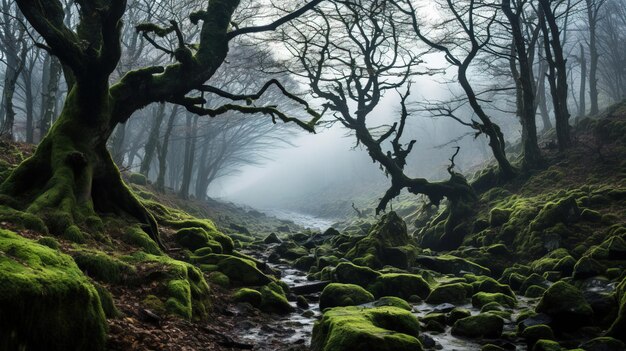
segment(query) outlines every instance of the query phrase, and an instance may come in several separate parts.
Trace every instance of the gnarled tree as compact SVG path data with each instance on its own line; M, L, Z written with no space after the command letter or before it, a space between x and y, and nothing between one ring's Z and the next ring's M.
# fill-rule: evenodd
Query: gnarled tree
M176 35L178 46L170 52L177 61L165 67L155 66L127 72L116 84L110 84L110 78L121 57L121 19L126 10L126 0L75 0L80 21L74 30L64 23L64 10L60 0L15 0L25 18L46 42L39 44L60 59L70 88L60 115L33 155L18 166L0 187L1 193L17 201L5 201L22 210L41 215L52 232L63 233L71 224L87 224L97 222L99 211L128 214L145 224L145 230L154 240L160 243L156 221L124 183L106 148L106 143L117 124L125 122L136 111L154 102L165 101L183 106L192 112L211 117L232 110L244 113L262 113L287 122L293 122L311 132L319 117L303 100L293 97L303 104L313 118L307 123L286 115L273 106L227 104L214 109L203 108L204 98L186 96L194 90L202 88L226 58L230 43L242 34L271 30L311 9L322 0L315 0L267 25L247 27L231 30L231 20L241 1L235 0L207 0L204 9L190 15L191 24L200 26L199 42L190 44L184 41L180 25L173 20L167 28L148 23L137 26L137 30L148 40L158 46L158 36ZM211 93L227 95L224 91L217 90Z

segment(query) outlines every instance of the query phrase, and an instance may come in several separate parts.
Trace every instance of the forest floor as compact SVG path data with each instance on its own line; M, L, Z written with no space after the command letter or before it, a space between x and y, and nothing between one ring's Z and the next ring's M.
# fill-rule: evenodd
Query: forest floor
M405 196L392 212L382 217L349 218L327 230L307 229L289 220L274 218L259 211L213 200L180 199L173 191L159 193L139 175L124 175L131 188L157 218L168 251L166 257L134 229L133 219L103 213L104 232L79 238L64 234L51 236L30 226L12 212L0 211L0 228L16 233L38 247L44 245L70 256L99 292L107 323L106 350L309 350L314 323L322 318L319 302L327 306L362 305L367 310L373 306L395 306L383 312L402 315L404 306L420 319L421 331L405 340L420 342L425 349L489 350L521 349L536 342L519 327L549 324L550 332L542 336L562 345L554 350L571 349L603 335L610 335L620 321L620 283L626 279L626 104L618 104L596 119L584 119L573 129L573 147L566 154L555 150L550 132L542 140L546 166L481 194L461 248L440 253L428 247L444 225L432 222L443 209L430 209ZM556 318L542 304L552 286L571 285L583 299L578 301L594 312L574 325ZM488 335L472 335L467 330L460 333L453 315L501 320L502 326ZM31 145L1 141L0 146L0 166L8 171L34 151ZM358 291L359 296L329 304L327 291L340 286ZM386 321L384 329L405 333L407 329ZM318 350L329 336L324 334L312 342ZM330 325L336 317L328 313L319 325ZM379 299L391 295L407 301ZM318 333L333 333L327 327ZM343 313L357 313L346 308Z

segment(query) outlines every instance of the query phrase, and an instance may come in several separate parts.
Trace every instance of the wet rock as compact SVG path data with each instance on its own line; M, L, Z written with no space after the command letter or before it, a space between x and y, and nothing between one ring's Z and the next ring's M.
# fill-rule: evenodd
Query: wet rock
M199 264L217 265L218 270L227 276L232 283L236 283L241 285L256 286L267 284L271 282L272 280L258 269L255 262L251 260L234 256L215 254L209 254L204 256L192 257L192 262Z
M452 328L452 335L461 336L472 338L498 338L502 333L504 324L504 320L500 317L492 314L480 314L478 315L472 316L461 319L455 322Z
M535 325L524 329L519 335L524 338L529 346L530 349L538 340L542 339L553 340L554 338L554 334L551 328L547 325L543 324Z
M381 274L379 272L375 271L368 267L358 266L348 262L343 262L336 266L334 271L333 280L337 282L349 284L354 284L358 285L362 287L366 287L373 283Z
M496 302L501 305L513 308L515 307L517 303L516 299L510 296L500 293L490 293L480 292L472 295L472 305L477 308L480 308L487 304L492 302Z
M438 333L442 333L445 332L445 325L435 320L430 320L425 324L424 329L424 330Z
M451 312L452 311L456 309L457 309L456 306L450 303L445 303L435 306L433 309L434 312L443 313Z
M524 293L524 296L530 298L537 298L543 296L546 290L545 288L537 285L533 285L529 287L528 288Z
M594 259L587 256L582 256L579 260L574 267L573 274L573 279L584 279L596 276L603 274L607 270L604 266Z
M487 344L482 346L481 351L505 351L507 350L499 346L492 344Z
M296 299L296 303L298 307L305 309L307 309L310 307L308 302L306 298L304 296L300 295L298 295Z
M452 303L460 303L464 301L467 297L467 289L463 283L453 283L455 284L441 285L435 288L427 297L426 302L431 304Z
M562 348L558 342L550 340L542 340L544 339L537 341L532 349L532 351L561 351L565 349L563 348Z
M574 330L590 323L593 313L591 306L586 302L580 290L573 286L563 281L559 281L548 288L537 306L536 311L548 314L553 320L552 324L553 328L560 330Z
M586 351L621 351L626 350L626 344L620 340L609 337L600 337L588 341L580 345L580 348Z
M619 305L618 304L613 293L590 290L587 290L583 292L584 299L589 303L593 310L594 314L594 324L606 327L610 326L615 319L616 318Z
M420 351L424 349L418 339L419 333L419 321L408 311L393 307L378 307L367 309L356 307L338 307L326 311L320 321L314 325L311 347L312 351L332 350L337 351Z
M294 268L296 268L303 271L307 271L316 263L316 259L312 256L305 256L298 258L293 264Z
M252 306L257 307L261 305L262 301L262 294L258 291L253 289L245 288L241 288L234 294L233 299L235 302L239 302L250 303Z
M465 318L471 316L471 312L467 309L458 307L453 309L447 314L446 320L446 324L450 325L454 325L454 324L457 320Z
M534 261L531 265L531 269L536 273L542 273L548 271L560 271L563 275L568 276L572 274L576 261L569 253L566 249L560 248L549 253L540 259Z
M303 245L305 247L311 249L319 246L327 242L333 238L333 237L341 235L336 229L331 227L322 233L318 233L309 238Z
M426 334L420 334L418 338L422 345L424 349L431 349L436 348L437 344L433 338Z
M390 273L379 276L367 289L377 297L388 296L396 296L405 299L409 298L413 295L417 295L424 300L430 293L430 286L421 276L412 274L396 273Z
M497 208L493 208L490 212L489 222L492 227L495 227L500 226L506 223L509 219L512 212L512 210L510 209L499 208L495 207Z
M537 273L533 273L523 282L519 289L520 292L525 293L527 289L531 286L535 285L547 288L549 285L545 278Z
M417 263L431 270L446 274L461 275L464 273L470 273L478 275L488 275L491 273L489 269L465 259L450 255L442 255L440 256L419 256L415 259Z
M288 302L284 291L281 286L273 282L263 287L260 290L262 297L262 302L260 306L260 310L267 312L281 314L287 314L293 312L294 308Z
M497 282L496 280L490 277L478 277L478 280L472 283L473 289L474 287L474 292L500 293L507 295L511 297L516 297L512 290L508 285Z
M552 323L552 318L548 315L544 313L539 313L531 316L525 319L518 323L518 330L521 332L527 328L538 325L547 325Z
M615 319L607 333L607 335L621 340L622 341L626 342L626 278L624 278L618 286L615 292L619 305L617 318Z
M276 261L276 258L280 258L290 260L295 260L301 257L308 255L308 250L292 241L284 241L276 246L273 250L271 255L275 257L273 261Z
M363 288L357 285L351 284L331 283L323 290L320 299L320 309L326 309L324 308L343 306L351 306L358 305L374 301L374 296L369 292Z
M403 299L397 297L391 296L384 296L379 299L372 304L377 307L386 306L391 306L396 307L410 311L413 309L411 305Z
M262 241L266 244L278 244L282 243L282 241L275 233L271 233Z

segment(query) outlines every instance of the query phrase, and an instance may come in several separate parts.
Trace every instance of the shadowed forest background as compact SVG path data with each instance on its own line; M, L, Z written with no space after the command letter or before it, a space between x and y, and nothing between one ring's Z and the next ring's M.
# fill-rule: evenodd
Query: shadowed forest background
M7 350L361 350L625 350L626 325L626 2L622 0L294 0L278 2L262 0L0 0L0 316L0 349Z

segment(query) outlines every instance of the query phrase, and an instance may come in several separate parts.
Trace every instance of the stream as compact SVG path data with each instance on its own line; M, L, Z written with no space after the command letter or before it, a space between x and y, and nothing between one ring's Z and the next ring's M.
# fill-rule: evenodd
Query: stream
M317 217L313 215L304 214L299 212L282 209L264 209L261 211L269 216L275 217L281 220L285 221L289 221L294 223L302 227L317 230L324 231L333 225L336 221L332 219Z

